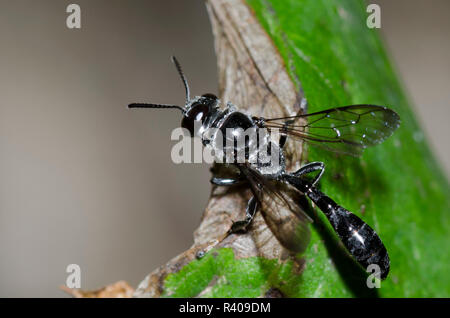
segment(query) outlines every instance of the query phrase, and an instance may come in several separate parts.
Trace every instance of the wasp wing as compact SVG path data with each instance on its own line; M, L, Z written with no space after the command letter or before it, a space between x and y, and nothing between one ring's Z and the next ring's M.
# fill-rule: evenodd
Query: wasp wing
M304 212L300 203L305 197L288 185L274 180L269 180L248 165L241 165L240 169L247 179L251 187L253 193L259 202L261 212L267 225L283 247L294 253L303 253L308 245L310 238L310 233L309 224L313 222Z
M352 105L342 107L334 108L314 113L280 118L264 119L262 127L270 129L277 129L296 139L299 139L313 145L319 146L333 152L342 153L356 156L361 155L364 148L378 144L382 142L389 137L400 126L400 119L397 113L383 106L369 105Z

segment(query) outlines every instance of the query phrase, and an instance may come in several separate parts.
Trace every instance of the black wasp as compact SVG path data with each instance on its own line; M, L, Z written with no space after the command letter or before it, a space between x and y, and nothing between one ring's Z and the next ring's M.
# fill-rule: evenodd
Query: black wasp
M289 216L277 209L284 202L289 204L286 198L287 188L293 187L306 196L319 207L326 216L346 248L364 268L373 263L380 267L380 278L385 279L389 273L390 263L388 253L381 240L374 230L357 216L342 207L315 187L325 169L323 162L310 162L294 172L286 172L283 149L288 136L339 153L354 155L360 155L364 148L380 143L390 136L399 125L400 121L397 113L385 107L372 105L354 105L334 108L314 113L278 118L252 117L238 111L230 102L221 110L219 98L212 94L206 94L190 98L189 86L178 61L173 57L172 59L183 82L186 92L185 106L161 104L131 103L128 108L173 108L181 110L183 117L180 125L190 132L191 137L199 136L206 147L215 147L213 140L206 138L203 132L210 128L216 128L222 131L229 129L236 130L236 135L242 134L242 129L254 128L259 129L263 128L269 131L277 129L281 131L280 138L275 142L268 138L263 141L271 146L271 154L276 153L278 165L262 164L258 161L230 164L237 172L231 177L212 177L211 183L221 186L229 186L244 182L250 185L253 195L248 203L245 219L234 223L230 229L230 233L245 231L255 215L256 211L260 210L271 230L283 246L294 252L303 252L309 239L308 225L312 220L303 212L293 213ZM246 158L260 155L256 149L256 153L246 153ZM194 122L200 122L200 129L195 129ZM306 177L314 172L315 177ZM295 222L286 222L287 218Z

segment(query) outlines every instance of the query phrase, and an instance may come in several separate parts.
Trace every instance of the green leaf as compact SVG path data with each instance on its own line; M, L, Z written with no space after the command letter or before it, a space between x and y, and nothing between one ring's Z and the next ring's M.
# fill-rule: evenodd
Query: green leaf
M334 200L359 216L374 228L380 236L388 249L391 261L391 273L378 291L379 296L392 297L450 297L450 249L448 243L450 236L450 188L445 176L431 154L423 134L414 116L412 107L404 94L386 54L377 31L366 26L367 13L365 3L361 1L303 0L248 0L258 19L275 43L291 73L292 78L300 82L309 104L308 111L313 112L333 107L354 104L372 104L388 106L400 114L402 124L395 134L381 145L366 150L362 158L337 157L324 151L312 148L308 149L308 161L323 161L326 165L326 172L321 180L321 189ZM336 268L326 260L334 251L336 244L324 245L324 230L316 226L306 258L313 259L303 274L303 287L297 296L346 296L350 293L355 296L368 296L364 288L345 278L348 273L343 263L335 262Z
M257 297L264 293L266 289L278 284L283 278L283 272L290 272L289 268L284 268L284 266L290 267L293 264L280 266L276 260L269 260L256 257L252 257L239 260L235 259L232 249L228 248L223 248L216 251L211 252L206 255L200 260L191 262L179 272L174 274L169 274L166 279L165 288L165 296L176 297L194 297L203 292L202 297ZM206 288L211 285L210 289Z

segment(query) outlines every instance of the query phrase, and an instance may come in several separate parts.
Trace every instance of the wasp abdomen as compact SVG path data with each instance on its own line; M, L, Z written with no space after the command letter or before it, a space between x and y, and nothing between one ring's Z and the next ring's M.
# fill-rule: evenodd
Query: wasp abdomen
M386 249L376 232L368 225L357 216L344 208L335 203L332 199L322 193L318 190L314 188L314 195L309 195L310 197L315 198L314 202L325 214L346 248L365 269L372 264L377 264L380 268L380 278L383 279L387 277L390 267L390 260Z

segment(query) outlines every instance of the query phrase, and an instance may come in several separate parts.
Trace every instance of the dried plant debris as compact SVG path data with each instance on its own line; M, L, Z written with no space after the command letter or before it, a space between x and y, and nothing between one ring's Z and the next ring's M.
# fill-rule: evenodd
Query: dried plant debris
M91 291L85 291L78 289L73 289L66 286L62 286L60 287L62 290L76 298L131 298L134 292L134 288L131 287L127 282L123 281L118 281L118 282L111 284L97 290Z
M194 243L191 248L151 273L141 282L134 295L140 297L181 296L203 297L214 296L219 286L231 286L233 278L223 271L228 267L232 271L231 258L237 262L241 260L254 261L269 260L267 269L279 271L281 264L289 263L290 272L301 273L305 263L302 259L293 256L277 240L267 225L261 213L257 213L247 233L226 235L233 222L243 218L246 205L251 194L249 189L236 187L229 189L218 187L213 187L210 199L204 212L200 226L194 233ZM274 117L293 115L299 111L298 101L302 99L290 78L283 62L271 40L260 25L247 5L241 0L208 0L207 7L215 39L215 46L218 62L220 97L223 102L231 102L241 110L257 116ZM221 273L204 274L204 282L192 281L196 286L183 286L184 294L175 287L168 286L168 277L174 278L175 273L179 273L188 264L197 262L199 267L206 266L210 259L215 262L223 262L227 264L222 266ZM295 149L289 142L286 146L287 169L295 169L299 166L290 166L291 162L298 165L302 155L301 146L297 143ZM267 277L260 284L241 296L260 296L271 295L274 287L267 283ZM193 275L183 272L183 281L188 282ZM277 273L278 283L289 284ZM290 215L292 211L286 211L284 215ZM213 169L222 169L223 167L214 166ZM202 259L209 252L209 258ZM240 265L245 266L244 261ZM223 289L220 295L224 295Z

